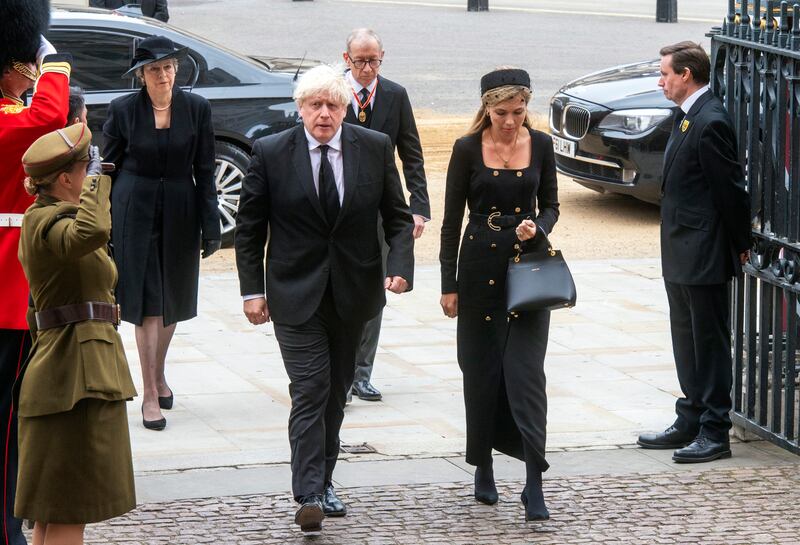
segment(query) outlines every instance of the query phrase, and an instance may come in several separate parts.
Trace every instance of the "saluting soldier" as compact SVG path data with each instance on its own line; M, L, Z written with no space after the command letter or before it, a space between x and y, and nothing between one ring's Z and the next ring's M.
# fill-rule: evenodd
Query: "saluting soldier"
M55 49L40 36L47 28L49 17L49 3L45 0L1 0L0 5L0 147L2 154L0 165L0 270L2 274L0 285L0 465L5 473L0 478L0 502L3 510L0 514L0 542L4 545L24 545L26 541L21 529L21 522L13 517L14 493L17 463L16 416L12 414L11 390L21 364L27 356L31 342L25 317L28 304L28 286L17 258L17 251L23 212L34 201L23 189L24 174L20 160L26 149L39 137L64 125L67 119L70 68L69 55L56 55ZM25 94L35 86L36 91L26 106Z
M111 178L103 174L97 147L90 147L91 131L82 123L52 132L36 140L23 157L26 192L37 197L24 215L18 256L29 282L37 329L30 355L14 390L19 422L19 471L15 515L35 521L34 543L44 543L43 539L64 544L83 543L84 525L118 516L135 508L133 469L125 401L136 395L120 337L115 327L119 324L119 311L113 295L118 273L108 250L111 227L110 202Z

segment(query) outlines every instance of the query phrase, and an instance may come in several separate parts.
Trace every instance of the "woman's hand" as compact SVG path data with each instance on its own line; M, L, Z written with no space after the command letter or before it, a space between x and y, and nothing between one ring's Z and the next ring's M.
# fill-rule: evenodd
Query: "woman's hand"
M442 295L440 300L440 304L442 308L444 313L447 317L454 318L458 315L458 293L448 293Z
M533 221L529 219L525 219L520 223L516 229L516 233L517 237L520 241L524 241L535 238L537 227Z

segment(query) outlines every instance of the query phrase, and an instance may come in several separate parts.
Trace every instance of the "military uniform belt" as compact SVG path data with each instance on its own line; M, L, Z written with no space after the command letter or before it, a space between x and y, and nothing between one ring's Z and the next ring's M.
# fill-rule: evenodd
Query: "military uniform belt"
M531 212L522 213L510 215L503 215L499 212L494 212L490 214L471 213L469 215L469 222L481 226L487 226L494 231L498 231L505 228L515 227L520 224L522 220L531 218Z
M23 214L11 213L0 213L0 227L13 227L18 228L22 226Z
M86 302L77 304L61 306L41 311L35 313L37 328L41 330L64 326L70 324L84 321L93 320L109 322L116 326L120 324L120 305L98 302Z

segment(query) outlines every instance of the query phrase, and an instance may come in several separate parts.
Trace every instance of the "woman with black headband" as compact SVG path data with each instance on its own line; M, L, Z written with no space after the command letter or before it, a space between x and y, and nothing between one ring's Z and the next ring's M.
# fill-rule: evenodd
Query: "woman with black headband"
M559 215L555 163L550 136L531 128L527 105L531 97L530 76L522 69L500 68L481 77L481 107L467 135L456 140L448 169L440 255L442 282L441 306L448 317L458 317L457 334L458 363L463 373L467 426L466 462L475 466L475 500L491 505L499 501L492 468L492 448L526 462L526 485L521 494L526 520L545 520L549 518L542 491L542 473L549 467L545 459L546 403L544 360L548 339L549 311L507 313L505 302L505 283L508 260L533 242L538 232L550 233ZM469 223L460 237L465 205L469 208Z

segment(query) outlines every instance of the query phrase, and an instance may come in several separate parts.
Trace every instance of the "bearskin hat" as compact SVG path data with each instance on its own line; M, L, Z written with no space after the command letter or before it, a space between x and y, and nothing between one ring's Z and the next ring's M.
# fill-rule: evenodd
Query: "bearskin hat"
M7 68L15 61L26 62L34 62L40 43L40 36L46 32L49 25L50 13L50 0L0 0L0 70Z

